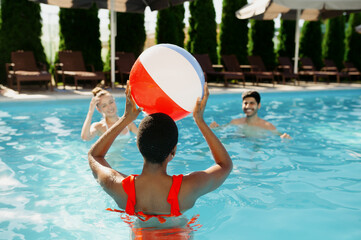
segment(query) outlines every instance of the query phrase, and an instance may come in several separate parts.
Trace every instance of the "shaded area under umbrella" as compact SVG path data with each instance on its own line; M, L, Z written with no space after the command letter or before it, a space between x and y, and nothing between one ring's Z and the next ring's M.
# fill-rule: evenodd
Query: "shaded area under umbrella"
M98 8L109 9L111 13L110 25L111 27L111 76L112 88L114 88L115 78L115 50L116 24L116 16L115 12L125 12L140 13L144 13L146 7L149 7L152 11L164 9L173 6L192 0L29 0L29 1L46 4L58 6L62 8L80 8L89 9L94 3Z
M316 21L320 19L324 19L339 16L345 13L361 12L361 0L310 0L312 1L304 0L254 0L254 1L235 12L238 19L247 19L249 18L263 20L271 20L278 17L281 13L283 19L292 20L296 20L295 47L294 72L298 73L299 44L300 32L299 23L299 19L303 19L309 21Z

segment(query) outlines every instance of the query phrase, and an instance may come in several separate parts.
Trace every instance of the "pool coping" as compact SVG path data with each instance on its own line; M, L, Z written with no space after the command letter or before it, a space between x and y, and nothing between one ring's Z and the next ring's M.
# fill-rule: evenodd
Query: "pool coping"
M211 94L222 94L241 93L247 90L256 90L261 93L270 92L288 92L311 91L343 90L361 89L361 83L318 83L300 82L300 85L293 85L289 84L285 85L277 84L274 86L271 84L263 83L258 86L254 86L250 83L246 83L246 88L239 84L230 84L227 88L222 85L224 84L216 83L209 83L208 85ZM13 90L4 86L0 85L0 102L25 101L57 100L74 99L90 99L92 96L91 89L83 89L77 90L73 87L67 85L66 89L58 88L54 88L54 91L45 90L41 91L37 90L25 90L20 94ZM116 97L124 97L125 88L122 86L118 86L114 89L106 89L109 91Z

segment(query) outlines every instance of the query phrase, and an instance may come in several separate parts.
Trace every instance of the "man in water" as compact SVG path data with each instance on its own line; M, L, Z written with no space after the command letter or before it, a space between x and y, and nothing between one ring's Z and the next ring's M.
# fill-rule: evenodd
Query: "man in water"
M278 131L277 130L275 126L269 122L265 120L260 118L257 113L261 106L261 102L260 104L261 99L260 94L256 91L247 91L242 94L243 103L242 106L243 111L246 115L246 117L240 118L235 119L231 120L230 124L237 125L245 125L262 129L268 130L278 135L282 138L292 139L291 138L287 133L282 133ZM216 122L212 122L210 125L211 128L215 128L220 126Z
M191 208L199 197L218 188L225 180L232 170L233 164L231 159L223 145L205 122L203 116L209 94L206 83L204 90L204 97L196 103L193 113L193 117L196 124L206 141L213 156L214 164L205 170L190 173L186 175L171 176L167 174L167 165L174 157L177 149L178 131L176 124L168 115L159 113L148 115L140 123L137 136L137 144L144 160L142 171L140 175L127 175L112 168L106 160L105 156L114 140L125 127L136 119L141 111L136 105L130 94L131 90L128 83L126 91L126 103L124 115L105 133L101 136L88 153L89 164L94 176L102 187L114 200L120 209L124 209L127 214L147 219L154 217L163 222L167 217L180 216L185 211Z

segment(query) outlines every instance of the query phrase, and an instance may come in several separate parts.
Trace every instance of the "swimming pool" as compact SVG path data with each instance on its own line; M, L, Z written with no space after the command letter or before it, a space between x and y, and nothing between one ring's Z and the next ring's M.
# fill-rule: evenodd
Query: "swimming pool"
M257 138L245 137L241 129L229 126L214 130L227 149L234 163L234 169L228 179L219 189L200 198L194 207L184 214L190 218L199 213L197 223L204 225L194 233L194 239L245 239L249 240L282 239L361 239L361 90L348 90L278 93L263 93L260 116L273 123L280 131L289 133L293 140L281 140L277 135ZM107 207L116 208L111 198L106 195L93 178L87 162L87 151L93 142L84 142L79 138L82 124L88 110L89 100L61 100L55 101L0 102L0 239L128 239L130 230L117 213L104 211ZM169 165L169 174L177 174L203 169L212 163L206 144L190 116L177 122L180 132L177 156ZM227 124L232 118L241 116L241 94L220 94L210 96L205 115L207 123L215 120L220 124ZM137 150L134 137L115 143L107 157L112 167L128 174L141 172L142 159ZM117 98L119 112L123 112L124 98ZM100 115L96 113L95 118L100 119ZM141 115L135 124L140 123Z

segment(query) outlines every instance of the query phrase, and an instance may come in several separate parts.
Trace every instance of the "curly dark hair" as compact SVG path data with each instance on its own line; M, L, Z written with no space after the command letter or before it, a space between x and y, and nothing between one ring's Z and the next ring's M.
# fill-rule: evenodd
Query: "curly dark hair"
M152 163L156 163L160 164L164 162L164 161L175 147L178 141L178 129L176 124L172 118L167 115L163 113L155 113L145 117L140 124L138 130L137 140L137 144L138 148L145 160Z

